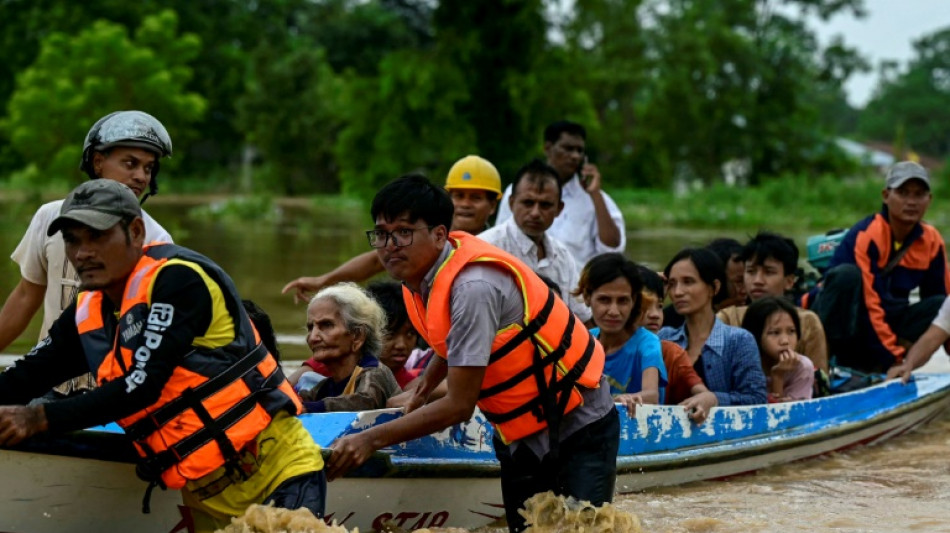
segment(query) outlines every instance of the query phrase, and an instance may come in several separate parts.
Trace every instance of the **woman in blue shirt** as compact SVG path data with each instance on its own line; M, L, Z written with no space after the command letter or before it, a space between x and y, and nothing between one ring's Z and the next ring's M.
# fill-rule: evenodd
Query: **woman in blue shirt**
M713 252L705 249L687 248L678 253L665 268L664 273L667 280L667 292L675 309L686 321L678 328L665 327L659 331L659 338L672 341L685 348L696 371L709 389L715 393L719 406L763 404L767 401L765 376L762 369L756 341L750 333L740 328L725 325L715 317L714 304L724 297L725 271L721 261Z
M592 312L592 319L597 326L591 330L603 346L606 354L604 371L615 400L626 405L630 417L634 416L636 406L642 404L662 404L667 378L659 338L647 329L636 325L641 313L642 301L641 292L643 285L636 264L616 252L597 256L590 260L582 272L576 294L583 297Z

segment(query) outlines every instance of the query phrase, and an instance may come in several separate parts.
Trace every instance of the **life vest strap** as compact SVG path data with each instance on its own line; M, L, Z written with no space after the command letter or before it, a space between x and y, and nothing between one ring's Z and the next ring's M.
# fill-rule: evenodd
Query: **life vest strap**
M505 413L495 413L481 409L488 420L494 424L501 424L517 418L528 412L533 412L543 420L543 406L545 391L541 391L539 396ZM593 337L592 336L583 355L574 366L581 369L575 373L573 370L557 381L553 387L545 387L552 393L556 394L565 392L573 388L594 353L595 349ZM562 401L566 407L566 401L562 399Z
M553 291L549 290L548 297L542 309L535 318L525 325L525 327L490 355L489 364L493 363L507 355L518 346L532 337L545 325L555 305L555 296Z
M248 395L219 417L211 420L210 424L206 423L205 427L186 437L163 451L156 453L149 453L148 448L143 448L146 452L146 457L142 462L142 471L160 474L170 468L214 439L220 445L222 438L228 441L228 445L221 450L226 462L236 459L238 455L230 441L226 436L225 431L250 413L257 404L258 397L277 387L284 378L278 366L264 381L259 389ZM194 399L198 396L188 395Z
M535 357L532 365L523 369L511 377L490 387L480 390L479 399L491 397L504 391L527 379L530 375L542 372L544 367L555 365L566 353L571 344L572 334L575 324L575 315L571 313L568 319L567 327L558 346L543 358ZM534 345L535 354L539 354L541 350L533 336L522 339L518 344L530 340ZM514 341L521 337L520 332L501 348L515 347ZM539 390L545 389L542 376L542 382L538 382ZM521 333L528 331L526 327Z
M268 353L263 344L259 343L256 347L223 372L213 377L191 390L190 398L183 395L170 401L153 412L125 428L125 432L135 441L139 441L158 430L171 420L193 406L196 399L199 403L241 378L260 364Z

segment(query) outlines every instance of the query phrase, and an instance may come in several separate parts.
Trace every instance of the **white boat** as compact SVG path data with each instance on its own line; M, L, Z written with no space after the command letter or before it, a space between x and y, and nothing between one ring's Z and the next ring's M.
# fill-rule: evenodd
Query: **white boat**
M713 409L704 425L691 424L682 408L671 406L641 406L632 420L623 411L617 485L618 493L630 492L652 487L732 476L891 438L935 418L950 405L950 374L918 374L908 386L893 381L845 394L802 402ZM11 533L125 531L166 533L188 530L178 492L153 491L150 515L140 514L145 485L135 477L131 447L116 426L106 426L61 437L36 439L15 450L0 450L0 531ZM469 421L420 439L382 450L368 464L328 486L327 519L365 531L388 521L407 529L446 526L471 528L482 526L503 515L497 465L491 447L491 427L479 413ZM302 415L301 420L324 449L341 435L355 433L401 415L396 410Z

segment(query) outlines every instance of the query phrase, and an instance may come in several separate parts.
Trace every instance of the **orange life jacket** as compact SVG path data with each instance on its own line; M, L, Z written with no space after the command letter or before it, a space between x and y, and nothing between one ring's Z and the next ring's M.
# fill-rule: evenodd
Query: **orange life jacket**
M118 379L124 380L131 389L144 381L144 367L153 350L160 345L163 332L171 322L174 308L149 302L150 288L160 267L172 258L198 264L221 288L227 309L234 323L235 338L227 345L216 348L195 347L191 353L184 354L154 404L117 422L131 438L143 460L138 470L143 479L172 488L182 488L188 480L195 480L228 463L269 424L273 416L282 410L298 415L302 407L275 359L260 342L260 337L247 316L231 280L217 265L199 254L181 247L166 244L149 247L127 280L117 323L109 310L103 308L103 294L99 291L83 292L78 295L76 321L84 351L99 385Z
M592 388L598 388L603 371L605 356L603 349L562 300L524 263L508 253L464 232L451 232L448 241L454 248L435 276L427 303L417 294L404 287L404 299L411 322L438 356L447 358L446 338L451 328L450 296L453 282L461 270L469 264L483 264L502 269L512 275L520 291L524 305L524 322L506 327L496 333L477 405L494 427L496 433L506 444L543 430L579 405L582 399L576 385Z

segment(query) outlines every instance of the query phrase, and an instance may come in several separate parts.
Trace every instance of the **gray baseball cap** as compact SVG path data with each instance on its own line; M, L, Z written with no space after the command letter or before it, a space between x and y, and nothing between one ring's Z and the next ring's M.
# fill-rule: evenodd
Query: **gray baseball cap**
M898 188L910 179L918 179L922 181L929 190L931 186L927 170L919 164L911 161L903 161L895 164L891 167L887 174L886 181L886 188L891 189Z
M72 222L77 222L101 231L109 229L125 217L134 217L141 216L141 208L137 199L131 189L117 181L101 178L88 181L75 188L67 197L61 206L60 215L50 225L47 232L49 237L61 230L63 226Z

